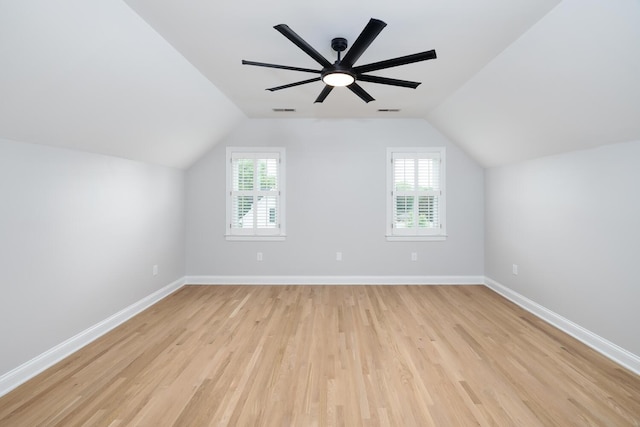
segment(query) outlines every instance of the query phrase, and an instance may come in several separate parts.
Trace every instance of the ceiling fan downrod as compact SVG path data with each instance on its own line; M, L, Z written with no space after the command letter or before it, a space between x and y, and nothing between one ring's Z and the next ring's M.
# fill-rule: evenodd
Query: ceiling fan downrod
M337 62L338 64L341 60L341 52L342 52L347 49L348 44L346 39L341 37L337 37L332 39L331 44L332 49L337 52Z

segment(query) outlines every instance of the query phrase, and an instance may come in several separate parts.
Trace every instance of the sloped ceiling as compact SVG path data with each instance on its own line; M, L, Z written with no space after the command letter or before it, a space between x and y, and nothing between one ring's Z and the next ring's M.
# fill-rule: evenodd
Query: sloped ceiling
M291 0L240 2L206 2L202 0L105 0L97 3L78 0L0 0L0 137L21 141L70 147L185 169L246 118L304 117L323 118L367 118L404 117L426 119L486 167L601 144L640 139L640 24L640 2L633 0L438 0L427 2L415 0L389 0L302 2ZM335 89L322 104L312 104L323 85L319 82L275 92L263 89L310 78L309 74L240 65L243 59L317 69L317 63L271 27L284 22L329 59L335 58L329 40L340 35L353 42L371 16L389 24L360 59L358 65L431 49L438 51L438 59L375 72L382 76L423 82L416 90L364 83L360 83L377 101L366 104L346 89ZM297 111L284 116L273 108L291 108ZM380 113L378 109L401 109L394 113Z
M640 0L567 0L562 2L544 18L511 45L444 102L427 114L428 120L486 167L547 155L612 143L640 140Z
M179 168L187 167L234 127L244 116L240 110L144 21L120 0L91 1L71 0L0 0L0 137L17 141L52 145L95 152Z

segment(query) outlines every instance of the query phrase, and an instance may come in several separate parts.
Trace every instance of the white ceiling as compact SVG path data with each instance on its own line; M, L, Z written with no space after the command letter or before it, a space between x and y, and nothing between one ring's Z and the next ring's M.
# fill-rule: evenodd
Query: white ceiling
M486 167L547 155L612 143L640 140L640 0L565 0L439 106L427 114L428 120Z
M486 167L601 144L640 139L640 3L636 0L443 0L389 0L302 2L294 0L239 2L218 2L195 0L103 0L95 3L78 0L0 0L0 137L21 141L70 147L185 169L246 118L321 118L404 117L426 119ZM324 85L318 82L271 93L263 89L315 77L311 74L241 65L241 59L319 69L315 62L272 27L284 22L331 61L335 58L329 40L340 35L353 42L371 16L389 24L355 65L436 49L437 59L371 73L375 75L423 82L416 90L368 83L360 83L377 101L366 104L345 88L335 89L322 104L312 104ZM273 113L272 108L295 108L295 113ZM380 113L378 109L400 108L400 113Z
M180 168L187 167L230 131L245 117L239 109L124 3L119 0L90 1L74 0L0 0L0 137L19 141L52 145L90 151Z
M559 0L430 0L373 0L361 1L327 0L320 2L303 2L296 0L237 2L207 2L199 0L125 0L128 4L232 100L249 118L283 117L272 108L295 108L297 113L286 117L382 117L378 109L400 108L402 113L391 116L424 118L428 111L439 104L546 14ZM325 84L318 82L274 92L264 89L317 77L313 74L242 65L241 59L315 69L320 69L320 65L272 27L278 24L286 24L331 62L335 61L335 53L329 45L333 37L345 37L351 45L371 18L382 19L388 24L356 63L360 65L434 49L438 55L437 59L374 72L374 75L423 82L416 90L363 82L358 83L377 100L367 104L345 88L334 90L321 105L313 103Z

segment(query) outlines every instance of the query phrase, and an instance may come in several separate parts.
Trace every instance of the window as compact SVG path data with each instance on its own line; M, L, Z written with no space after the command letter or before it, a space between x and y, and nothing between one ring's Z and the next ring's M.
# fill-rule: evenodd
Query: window
M442 240L446 239L445 216L445 149L441 147L419 148L388 148L388 211L387 240Z
M227 240L283 240L285 235L284 220L284 149L267 147L255 148L227 147Z

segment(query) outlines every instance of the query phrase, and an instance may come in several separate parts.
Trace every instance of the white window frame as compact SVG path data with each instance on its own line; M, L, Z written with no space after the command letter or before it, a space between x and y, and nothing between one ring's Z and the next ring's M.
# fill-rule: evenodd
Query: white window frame
M225 236L226 240L251 241L276 241L285 240L286 234L286 230L285 226L286 222L285 207L286 207L285 188L286 179L285 172L285 147L226 147L226 229ZM259 159L267 157L272 158L275 152L278 157L278 191L277 198L278 226L274 228L232 228L233 194L233 159L238 157ZM258 194L259 190L253 190Z
M446 152L445 147L410 147L406 148L390 147L387 150L387 215L386 238L389 241L442 241L446 240L446 187L445 183L446 173ZM395 155L413 155L417 158L432 158L436 157L440 159L440 190L438 207L439 207L440 228L406 228L400 229L394 227L394 173L393 160Z

